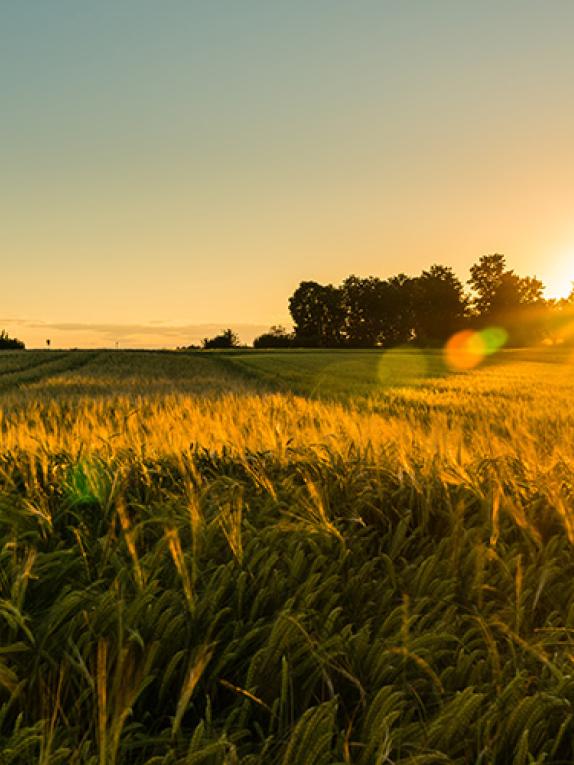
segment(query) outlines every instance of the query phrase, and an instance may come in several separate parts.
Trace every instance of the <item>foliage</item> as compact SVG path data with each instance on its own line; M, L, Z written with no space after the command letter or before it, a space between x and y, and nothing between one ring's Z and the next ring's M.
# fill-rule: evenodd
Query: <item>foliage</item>
M362 279L355 276L349 276L342 284L343 303L345 312L344 327L344 332L347 344L357 347L374 347L380 344L385 325L388 319L386 300L386 284L378 278L372 277Z
M412 297L414 319L413 323L415 336L419 344L428 345L442 345L456 332L460 330L465 326L466 320L468 299L464 293L463 285L453 272L451 268L434 264L428 271L423 271L420 277L415 280Z
M506 269L506 260L504 255L496 253L494 254L481 257L478 262L471 267L470 272L471 276L468 282L474 292L473 306L476 315L482 316L487 315L491 312L497 290L500 285Z
M567 352L507 352L495 363L468 374L446 375L435 352L235 352L229 354L110 352L8 354L0 359L2 450L0 460L0 763L155 765L312 765L394 763L565 763L574 760L573 619L574 384ZM315 399L273 389L292 363L298 371L297 389L316 392ZM426 360L426 374L412 359Z
M479 328L499 326L505 329L510 345L517 347L529 345L551 337L555 318L563 307L543 298L544 285L535 277L520 277L506 267L505 256L498 254L484 256L471 267L471 295L466 292L463 285L450 267L435 264L415 278L402 274L383 280L372 276L364 278L353 275L347 277L339 287L321 285L315 282L302 282L289 300L289 309L295 325L295 345L302 347L349 347L356 348L393 347L413 342L421 347L440 347L454 334L471 326Z
M204 337L203 344L203 349L227 349L240 346L238 336L234 333L232 329L229 328L224 330L220 334L209 339Z
M337 288L330 284L325 286L312 281L303 281L289 299L289 309L295 326L296 344L302 347L336 347L341 345L342 339L342 323L345 316L341 291Z
M383 281L375 277L363 278L350 276L342 284L343 303L345 312L344 326L342 331L345 345L356 348L366 348L380 346L390 347L409 342L412 338L414 325L413 304L413 292L414 280L402 275Z
M10 338L5 330L1 330L0 333L0 350L21 350L25 348L25 346L23 342L15 338Z
M506 261L503 255L495 254L482 257L471 269L470 285L474 291L473 306L478 323L482 325L495 324L504 326L510 336L510 344L517 346L528 345L540 339L545 332L547 315L550 306L543 298L543 283L535 277L520 277L511 270L506 270Z
M294 335L290 333L281 325L275 325L270 328L269 332L263 334L255 338L253 343L253 347L262 349L269 348L287 348L293 346L294 342Z

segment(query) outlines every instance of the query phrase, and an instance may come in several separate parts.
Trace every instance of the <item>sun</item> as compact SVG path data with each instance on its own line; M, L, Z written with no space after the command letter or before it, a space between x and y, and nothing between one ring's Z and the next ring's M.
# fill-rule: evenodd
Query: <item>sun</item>
M572 293L574 286L574 251L556 258L546 271L546 278L542 280L546 286L546 293L547 297L560 299L568 297Z
M547 289L546 290L548 297L560 299L569 297L574 288L574 279L569 279L567 280L548 280Z

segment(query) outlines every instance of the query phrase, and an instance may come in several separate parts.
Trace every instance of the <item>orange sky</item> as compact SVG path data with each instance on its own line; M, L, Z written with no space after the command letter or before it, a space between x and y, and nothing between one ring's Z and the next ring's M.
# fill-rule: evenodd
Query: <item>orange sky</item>
M574 277L574 48L571 44L574 4L563 2L398 2L234 3L103 1L88 7L66 0L45 4L12 4L3 11L0 81L3 98L0 148L2 167L0 246L5 286L0 305L0 325L34 347L50 337L54 346L171 346L189 343L228 325L236 328L244 342L270 324L288 322L287 299L303 278L337 283L350 274L387 276L400 271L415 274L435 261L452 265L463 280L480 255L502 251L517 272L542 277L549 295L564 295Z

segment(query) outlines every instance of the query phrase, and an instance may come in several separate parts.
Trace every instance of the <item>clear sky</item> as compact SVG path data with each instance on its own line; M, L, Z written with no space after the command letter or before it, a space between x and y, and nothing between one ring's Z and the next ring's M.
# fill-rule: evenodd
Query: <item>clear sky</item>
M574 4L571 0L276 0L0 0L0 247L2 270L0 325L31 345L93 345L170 346L193 341L221 327L234 326L245 341L272 323L288 322L287 300L301 279L338 283L348 274L388 276L400 271L415 274L435 261L452 265L463 280L480 255L501 251L520 274L538 275L548 286L547 295L565 294L574 275Z

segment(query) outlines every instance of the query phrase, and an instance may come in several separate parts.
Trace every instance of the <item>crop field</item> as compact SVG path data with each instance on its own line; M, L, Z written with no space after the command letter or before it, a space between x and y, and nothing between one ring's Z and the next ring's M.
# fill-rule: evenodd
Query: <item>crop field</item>
M434 763L490 765L565 764L574 762L574 361L568 351L502 351L474 370L453 373L437 351L235 351L231 352L13 351L0 353L0 764L155 765L424 765Z

